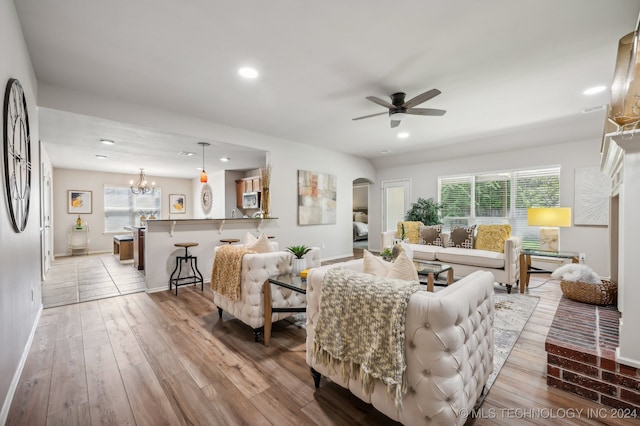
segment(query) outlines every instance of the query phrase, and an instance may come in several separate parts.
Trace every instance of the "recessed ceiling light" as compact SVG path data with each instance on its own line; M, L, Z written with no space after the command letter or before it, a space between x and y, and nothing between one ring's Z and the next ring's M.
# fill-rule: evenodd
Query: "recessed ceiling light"
M388 150L384 150L380 152L383 154L387 154L391 152Z
M100 141L102 144L109 145L114 145L114 141L112 140L104 139L100 139Z
M186 151L183 151L179 152L179 155L188 156L193 156L196 154L193 152Z
M607 88L607 86L601 85L599 86L595 86L587 89L583 91L583 94L586 95L592 95L600 93L606 90Z
M397 137L401 139L405 139L409 137L409 133L407 132L401 132L397 134Z
M249 67L243 67L238 70L238 74L243 77L249 79L254 79L258 77L258 72L256 69Z
M105 155L96 155L96 158L101 159L107 159L107 156Z
M232 158L228 157L224 157L220 158L220 161L225 162L231 161L229 160Z

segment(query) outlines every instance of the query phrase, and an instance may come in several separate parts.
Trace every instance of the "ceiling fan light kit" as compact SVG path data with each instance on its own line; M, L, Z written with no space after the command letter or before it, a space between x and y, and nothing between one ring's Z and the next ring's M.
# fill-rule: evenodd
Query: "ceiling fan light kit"
M438 89L431 89L405 102L406 93L402 92L398 92L391 95L391 102L383 100L374 96L365 97L370 101L387 108L391 123L392 128L397 127L404 118L408 115L437 116L441 116L445 114L446 110L426 108L416 108L414 107L433 98L441 93ZM355 118L352 120L358 120L388 114L383 112Z

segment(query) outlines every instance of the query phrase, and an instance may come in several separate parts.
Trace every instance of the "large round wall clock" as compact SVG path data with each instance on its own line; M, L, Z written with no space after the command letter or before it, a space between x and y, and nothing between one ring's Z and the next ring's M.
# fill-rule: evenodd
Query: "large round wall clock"
M211 211L212 205L212 190L209 184L204 184L201 191L201 205L202 211L206 214L207 214Z
M8 207L13 226L16 232L22 232L26 228L29 212L31 185L31 147L29 121L26 101L23 89L18 79L10 79L7 84L4 101L4 173Z

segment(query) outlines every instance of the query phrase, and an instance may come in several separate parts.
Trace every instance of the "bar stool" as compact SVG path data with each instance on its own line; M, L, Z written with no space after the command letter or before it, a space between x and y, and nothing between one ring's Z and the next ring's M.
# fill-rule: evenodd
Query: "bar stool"
M176 256L176 265L171 275L169 282L171 291L173 285L175 285L175 293L178 294L178 287L182 285L194 284L201 283L201 290L203 290L203 277L197 266L197 256L193 256L188 253L188 248L197 246L200 244L193 242L187 242L185 243L175 243L174 246L185 248L185 256ZM192 275L180 277L183 262L191 268Z

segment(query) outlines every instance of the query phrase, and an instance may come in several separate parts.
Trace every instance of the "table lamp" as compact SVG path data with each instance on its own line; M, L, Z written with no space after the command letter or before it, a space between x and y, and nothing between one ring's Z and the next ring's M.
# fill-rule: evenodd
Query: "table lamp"
M559 249L559 227L567 227L571 226L571 208L565 208L559 207L553 208L550 207L546 208L528 208L528 226L540 226L540 250L557 252Z

